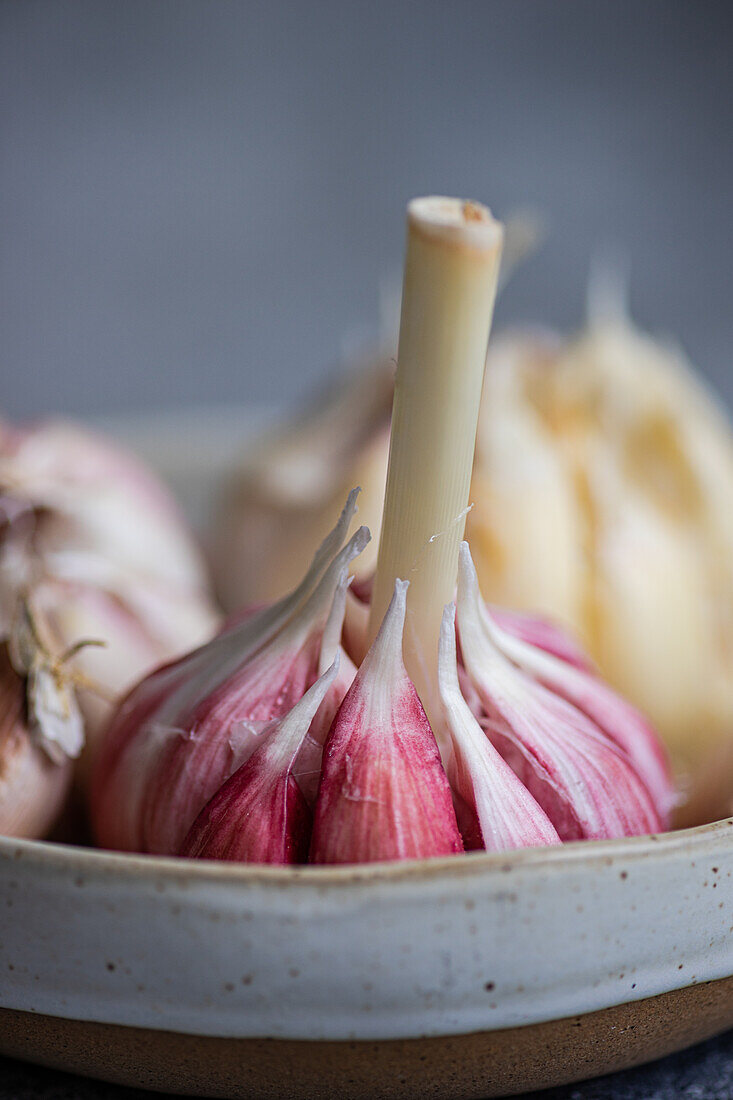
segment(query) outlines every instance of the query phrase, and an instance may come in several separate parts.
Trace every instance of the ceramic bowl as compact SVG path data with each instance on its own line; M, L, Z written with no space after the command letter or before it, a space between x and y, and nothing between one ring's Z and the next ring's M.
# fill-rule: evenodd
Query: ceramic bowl
M576 1080L648 1060L733 1026L733 820L655 837L578 844L502 855L474 853L433 861L347 868L264 868L123 855L53 844L0 838L0 1052L126 1084L196 1095L231 1097L490 1097ZM232 456L210 441L233 437L216 416L198 417L181 432L180 420L117 429L182 492L189 513L201 519ZM230 423L242 429L243 415L229 412Z
M38 842L0 840L0 1051L124 1083L211 1096L400 1096L487 1097L563 1082L627 1066L697 1041L733 1023L733 820L664 836L521 851L510 856L476 853L434 861L349 868L289 870L120 855Z

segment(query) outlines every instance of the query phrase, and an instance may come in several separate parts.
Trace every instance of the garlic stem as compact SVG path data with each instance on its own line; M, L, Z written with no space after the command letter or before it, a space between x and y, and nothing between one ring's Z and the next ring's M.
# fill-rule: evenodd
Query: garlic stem
M438 644L443 607L454 598L459 544L464 533L481 390L504 232L485 206L450 198L430 197L413 200L408 206L406 251L398 358L384 515L369 628L369 641L374 639L390 602L397 577L410 580L404 650L405 665L429 716L440 713L436 692Z

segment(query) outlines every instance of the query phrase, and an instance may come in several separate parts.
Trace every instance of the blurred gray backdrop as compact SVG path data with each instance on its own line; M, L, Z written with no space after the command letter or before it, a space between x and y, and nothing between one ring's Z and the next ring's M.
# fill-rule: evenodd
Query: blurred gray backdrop
M569 328L582 322L587 267L593 252L613 245L630 255L632 311L644 326L674 334L703 369L732 400L731 232L733 4L666 0L494 0L459 2L233 2L169 0L4 0L0 5L0 409L23 416L49 411L108 413L299 397L350 347L378 332L380 283L400 268L404 204L413 193L454 193L486 200L500 217L521 206L543 210L550 233L545 247L516 277L499 303L498 323L528 319Z

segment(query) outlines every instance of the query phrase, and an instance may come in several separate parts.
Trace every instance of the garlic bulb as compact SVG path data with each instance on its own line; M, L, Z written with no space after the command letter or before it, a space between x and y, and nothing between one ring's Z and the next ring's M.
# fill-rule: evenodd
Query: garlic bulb
M348 863L447 856L477 847L496 849L635 835L666 828L673 794L663 752L640 716L594 677L585 659L556 629L517 613L494 614L484 605L467 543L462 543L484 366L504 234L486 206L433 195L410 203L400 340L382 533L373 584L362 582L348 599L348 569L370 540L363 526L346 542L358 491L352 491L338 520L290 595L232 621L212 642L142 681L121 705L106 732L94 772L91 811L96 836L102 845L150 852L260 862Z
M51 421L24 430L0 424L0 637L9 635L20 598L27 601L50 650L59 654L83 638L103 641L105 646L83 646L68 663L78 682L95 685L96 691L78 693L91 742L110 711L110 703L150 668L172 658L211 635L217 621L202 563L172 502L162 486L130 456L99 437L68 423Z
M123 702L104 737L92 779L92 820L98 843L118 849L250 862L288 863L346 863L437 856L478 848L497 850L657 831L668 825L673 793L662 751L649 726L590 671L575 647L541 621L485 607L467 544L462 545L458 595L459 656L456 648L456 605L446 607L441 635L439 685L444 720L432 728L402 658L407 582L398 581L381 629L356 671L345 649L344 615L349 565L368 543L364 527L342 546L356 507L353 491L338 522L319 548L305 577L289 596L235 622L207 645L144 679Z
M578 637L604 676L648 716L664 737L689 806L679 812L684 822L722 816L733 807L733 525L733 439L728 421L679 352L638 332L620 312L595 318L581 335L566 342L542 332L500 337L489 346L466 531L484 593L491 602L553 618ZM354 380L351 405L343 392L315 418L306 418L269 439L266 454L272 470L309 469L308 493L271 493L271 476L263 473L264 451L252 450L226 503L226 531L234 533L235 554L218 553L217 582L227 602L277 597L296 581L295 563L281 547L291 545L289 534L324 526L341 498L343 480L364 485L363 504L370 528L378 535L387 455L388 369L380 364L371 375L367 369ZM316 424L322 434L317 449L329 459L310 461ZM373 571L373 556L358 565L364 576Z

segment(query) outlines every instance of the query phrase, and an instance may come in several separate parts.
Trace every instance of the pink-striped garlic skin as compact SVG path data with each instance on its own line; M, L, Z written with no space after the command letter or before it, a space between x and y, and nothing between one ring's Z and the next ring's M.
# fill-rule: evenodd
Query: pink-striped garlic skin
M539 682L589 717L603 733L626 754L649 791L659 814L661 827L668 829L676 799L669 762L661 740L644 716L589 669L576 661L560 660L561 652L538 643L527 644L528 635L522 636L502 627L501 619L493 610L484 619L493 641L503 654Z
M487 615L480 596L476 574L467 544L463 543L460 552L457 620L465 668L486 716L483 722L490 739L550 819L562 840L599 839L654 833L663 828L664 818L630 759L586 714L536 681L511 662L497 648L486 625Z
M145 850L162 854L175 854L193 819L221 784L241 763L264 727L273 720L286 714L317 676L320 638L311 637L301 651L273 654L269 645L233 677L221 685L177 725L178 732L168 739L161 750L154 776L147 792L141 828Z
M593 672L592 662L572 636L551 620L542 616L491 605L489 609L492 618L506 633L531 646L554 656L564 662L589 673Z
M363 656L369 587L349 591L348 568L369 537L364 528L343 544L356 507L353 492L335 529L326 537L301 584L284 600L233 617L214 641L146 678L121 705L103 741L93 783L92 818L98 842L110 848L245 862L281 863L353 863L434 857L479 848L495 851L656 832L667 824L673 794L662 750L647 722L597 678L581 651L559 628L541 619L484 605L467 545L461 546L457 605L445 610L438 663L438 690L445 721L433 731L402 659L407 582L397 581L393 600L371 649Z
M91 818L97 842L103 847L160 854L177 854L193 821L224 782L256 751L262 731L270 722L287 714L322 673L327 649L332 660L341 630L349 564L370 537L363 527L339 550L356 506L353 493L337 526L324 542L301 585L289 597L236 623L198 651L143 681L120 707L103 740L92 783ZM327 704L332 714L340 699L330 698ZM313 737L323 739L322 722Z
M425 858L463 851L447 776L443 769L435 737L401 658L407 582L397 581L393 599L377 636L335 718L324 749L321 779L316 803L310 857L312 863L352 863Z
M337 671L320 705L313 718L297 755L293 768L293 775L309 807L313 810L316 801L322 768L322 761L325 743L336 715L355 678L357 669L343 648L340 645L336 651ZM333 651L327 647L323 652L329 656ZM326 662L322 658L321 667Z
M307 862L312 823L312 810L293 773L298 756L313 721L335 679L339 658L336 662L305 694L281 721L273 723L262 735L262 743L249 758L221 787L197 817L182 846L180 854L184 856L242 862L289 864Z
M279 865L300 864L307 861L312 823L312 811L292 774L272 775L269 768L263 766L258 754L243 765L226 781L197 817L182 845L180 855L184 857L247 863L259 863Z
M445 608L441 629L438 678L448 737L445 765L457 806L457 814L466 848L499 851L560 843L560 837L547 815L492 744L465 700L459 684L456 645L455 604Z

